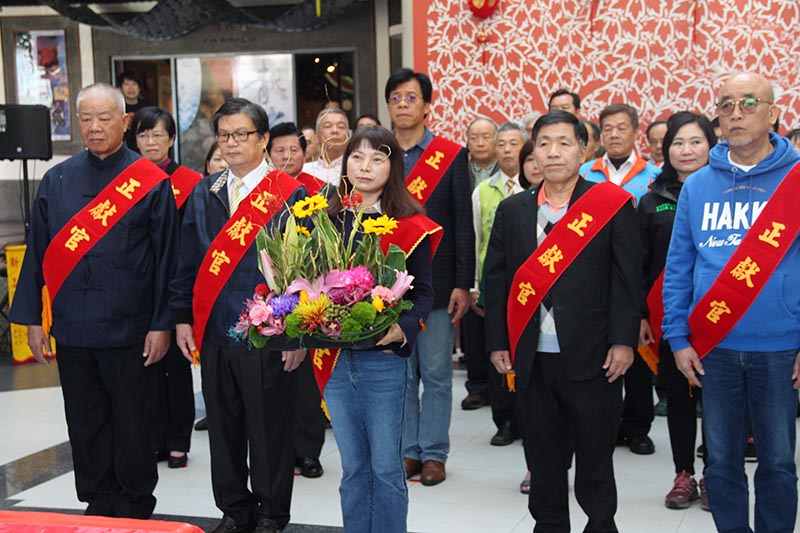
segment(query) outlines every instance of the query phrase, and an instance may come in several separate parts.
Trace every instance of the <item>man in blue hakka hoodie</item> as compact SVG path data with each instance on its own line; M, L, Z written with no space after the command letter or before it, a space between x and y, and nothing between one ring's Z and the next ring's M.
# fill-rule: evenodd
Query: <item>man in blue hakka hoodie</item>
M738 73L726 81L720 90L717 107L725 141L710 152L710 164L688 177L680 195L666 267L663 296L666 311L662 329L674 352L678 368L694 384L703 388L703 416L708 458L705 480L711 509L718 531L750 532L747 480L743 465L749 411L760 459L754 481L756 494L755 531L794 531L797 509L797 480L795 460L797 392L800 382L800 243L795 238L779 265L743 316L701 362L690 342L689 314L713 283L782 180L800 160L789 141L770 132L778 113L771 84L756 73Z

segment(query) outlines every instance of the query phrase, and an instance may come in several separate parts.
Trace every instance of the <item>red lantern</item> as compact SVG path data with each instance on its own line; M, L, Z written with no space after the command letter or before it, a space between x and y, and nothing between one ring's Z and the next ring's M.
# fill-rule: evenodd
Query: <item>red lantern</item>
M496 11L499 6L499 0L468 0L468 5L473 14L480 18L484 19L489 17Z

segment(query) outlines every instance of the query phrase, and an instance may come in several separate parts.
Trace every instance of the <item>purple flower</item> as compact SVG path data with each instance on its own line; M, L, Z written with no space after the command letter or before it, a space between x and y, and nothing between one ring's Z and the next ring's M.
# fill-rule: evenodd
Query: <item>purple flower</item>
M341 334L341 324L336 320L328 322L327 324L322 324L321 329L322 333L330 337L334 338L338 338Z
M292 312L296 306L299 300L299 294L284 294L273 297L270 302L273 312L273 316L277 318L282 317Z

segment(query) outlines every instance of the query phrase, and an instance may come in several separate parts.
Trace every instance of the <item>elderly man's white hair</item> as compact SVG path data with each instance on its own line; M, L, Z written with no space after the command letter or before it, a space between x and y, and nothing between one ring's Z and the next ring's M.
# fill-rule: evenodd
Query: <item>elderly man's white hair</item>
M110 99L116 108L123 114L125 113L125 103L124 96L121 91L117 88L105 83L95 83L81 89L78 94L76 101L76 108L79 109L83 100L91 96L104 96Z

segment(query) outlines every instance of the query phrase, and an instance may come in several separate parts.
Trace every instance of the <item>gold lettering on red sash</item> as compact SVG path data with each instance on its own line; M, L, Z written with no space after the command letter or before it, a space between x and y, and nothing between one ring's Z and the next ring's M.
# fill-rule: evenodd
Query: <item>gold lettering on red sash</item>
M221 271L221 266L224 264L230 264L231 260L228 256L225 251L220 251L215 249L212 254L212 262L208 269L210 273L218 276Z
M444 153L437 150L434 155L432 155L425 160L426 165L427 164L436 170L439 170L439 164L444 157Z
M758 273L761 270L757 262L753 260L749 255L743 260L738 263L738 265L729 273L737 280L746 282L747 287L751 288L755 287L750 277Z
M65 247L71 251L74 252L82 241L90 241L90 237L86 231L84 227L73 226L70 230L71 235L69 239L65 242Z
M530 282L521 282L518 286L519 291L517 295L517 301L523 305L527 305L528 297L536 294Z
M564 259L563 252L559 248L557 244L555 244L549 248L538 257L538 261L542 266L549 267L549 271L551 274L555 273L555 269L554 264Z
M581 237L584 237L583 229L587 229L588 223L594 220L592 216L588 213L582 212L580 220L576 217L573 221L567 224L567 227Z
M268 212L268 204L272 202L276 196L266 191L263 191L258 195L250 199L250 204L254 207L260 211L265 214Z
M312 361L314 365L317 369L322 370L323 366L323 356L331 356L331 349L326 348L324 349L317 349L313 350L313 361Z
M108 225L108 218L116 214L117 212L117 208L115 204L111 204L110 200L105 200L89 210L89 212L94 220L101 220L102 226L107 227Z
M423 199L422 193L428 186L421 176L419 176L412 181L412 182L408 184L407 188L410 194L415 195L419 201Z
M129 200L133 199L132 193L136 191L134 190L142 185L137 179L131 178L128 181L119 186L115 187L116 191Z
M172 186L172 190L174 197L178 198L177 197L181 194L181 191L174 186Z
M719 322L723 314L732 314L730 309L724 300L720 301L715 300L710 303L711 310L707 313L706 318L711 322L715 324Z
M227 233L233 241L238 239L241 246L246 246L246 241L245 239L248 234L253 231L254 227L252 223L246 219L243 215L239 220L234 223L227 231Z
M780 245L776 240L781 237L781 231L785 230L786 226L783 224L778 222L772 221L772 230L765 229L763 233L758 236L759 240L768 244L769 244L777 249Z

